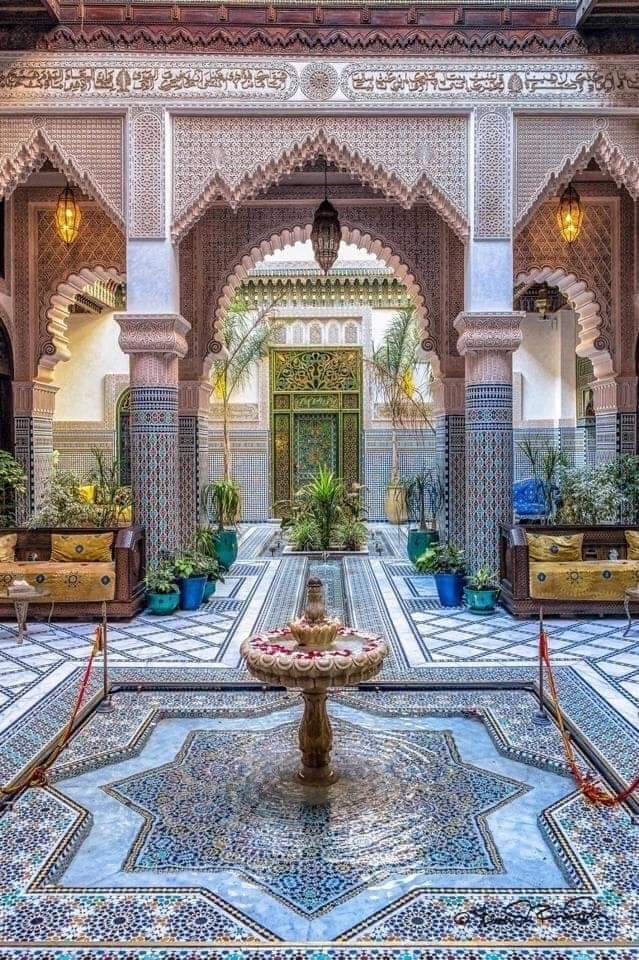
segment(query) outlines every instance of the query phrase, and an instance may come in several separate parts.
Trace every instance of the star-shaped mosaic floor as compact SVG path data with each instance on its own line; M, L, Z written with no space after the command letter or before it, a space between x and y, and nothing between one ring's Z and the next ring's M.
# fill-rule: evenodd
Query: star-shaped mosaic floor
M341 775L337 783L326 789L304 787L295 779L296 725L289 723L265 732L193 730L172 762L108 785L107 792L139 813L145 820L123 866L127 871L237 871L303 915L312 916L331 908L363 887L393 874L496 873L503 868L485 821L487 813L525 792L527 785L461 762L453 736L447 731L404 731L392 734L373 731L342 721L335 724L335 764Z

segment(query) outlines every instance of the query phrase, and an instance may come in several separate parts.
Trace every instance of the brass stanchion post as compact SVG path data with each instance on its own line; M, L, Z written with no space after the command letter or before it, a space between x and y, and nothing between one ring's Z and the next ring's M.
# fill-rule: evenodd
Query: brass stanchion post
M102 621L101 625L102 635L103 677L103 695L102 699L98 705L97 711L101 713L108 713L113 712L114 708L110 691L110 687L108 673L108 628L106 610L106 602L102 601Z
M538 693L539 699L539 703L538 708L533 715L533 724L540 726L544 726L550 724L550 719L544 705L544 663L542 653L542 647L544 632L543 612L540 605L539 612L539 629L538 652L538 668L539 672L538 677L539 689Z

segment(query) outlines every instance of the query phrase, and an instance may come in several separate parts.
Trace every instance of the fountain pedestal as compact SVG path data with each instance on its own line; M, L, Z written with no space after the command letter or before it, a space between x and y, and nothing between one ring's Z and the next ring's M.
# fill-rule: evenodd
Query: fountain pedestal
M338 778L331 766L333 732L327 708L327 695L330 688L356 685L375 676L381 668L389 647L382 638L358 632L326 618L320 582L311 580L308 584L309 600L305 616L284 627L243 641L240 651L250 673L261 681L272 685L301 690L304 702L304 710L298 733L302 764L298 774L300 780L311 785L328 785Z

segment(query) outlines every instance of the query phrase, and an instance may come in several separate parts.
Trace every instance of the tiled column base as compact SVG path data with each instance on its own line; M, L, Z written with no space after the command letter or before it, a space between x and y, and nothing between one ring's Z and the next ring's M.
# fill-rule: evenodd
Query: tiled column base
M508 312L461 313L454 323L460 334L458 350L465 359L466 385L466 413L465 426L466 448L465 470L466 484L466 547L468 567L472 572L485 565L495 572L499 565L499 528L502 523L511 524L513 518L512 495L513 473L513 414L512 353L522 341L520 324L523 314Z
M189 328L188 322L178 315L169 314L151 315L116 314L121 327L120 345L130 356L131 377L130 406L131 477L134 520L145 528L147 561L153 563L165 553L175 551L180 543L180 484L178 438L178 358L185 356L187 348L185 334Z
M28 382L30 383L14 383L14 400L15 418L14 423L15 455L24 468L27 480L27 490L25 495L19 498L17 505L17 523L24 523L41 500L52 469L53 455L53 413L57 388L52 385Z
M463 414L439 415L435 420L436 438L436 451L438 472L444 485L445 499L440 522L442 537L462 549L465 544L465 419Z
M637 445L637 417L635 413L609 411L595 414L595 463L599 465L609 462L621 455L636 453Z
M182 544L187 546L193 543L196 529L201 513L201 490L208 481L209 437L209 420L202 417L180 415L179 420L179 463L180 485L180 533Z

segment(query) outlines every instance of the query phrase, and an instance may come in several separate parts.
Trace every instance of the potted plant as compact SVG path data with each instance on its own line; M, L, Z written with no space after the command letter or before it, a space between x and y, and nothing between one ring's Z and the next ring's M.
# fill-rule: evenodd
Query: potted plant
M0 450L0 527L12 526L15 522L16 497L26 493L26 477L22 465L8 452Z
M356 517L345 517L338 523L335 531L337 540L342 548L348 551L360 551L365 544L368 538L368 531L364 522Z
M479 614L493 612L500 590L496 574L487 567L481 567L468 579L464 591L464 598L470 611Z
M399 476L399 457L397 432L399 428L420 429L424 427L432 429L430 422L430 404L415 380L415 372L422 363L419 355L420 341L413 310L407 309L399 312L391 321L380 344L366 361L371 372L373 381L391 422L391 471L385 499L385 511L388 522L398 524L405 523L408 517L406 489Z
M180 592L176 582L175 575L170 561L164 560L149 568L146 575L145 582L148 603L147 608L148 612L157 615L165 615L173 613L177 609L180 599Z
M202 603L208 575L207 566L201 555L191 551L185 551L174 558L172 565L172 573L178 585L180 594L180 609L185 610L197 610Z
M462 605L462 599L464 583L465 565L463 552L450 544L437 543L430 546L414 563L419 573L433 575L440 603L444 607L456 607Z
M237 532L235 528L239 515L240 507L240 493L238 484L228 478L208 483L203 489L202 499L209 521L216 524L216 529L214 533L215 549L215 554L221 567L228 570L238 557Z
M436 528L437 522L437 515L444 502L444 489L440 478L429 471L424 473L417 474L408 481L406 485L408 506L411 520L417 525L408 530L407 551L409 558L413 563L432 544L439 541L439 534Z
M215 592L217 581L224 582L219 562L216 555L216 540L214 532L207 527L199 527L196 533L196 548L202 559L202 565L205 570L207 578L202 601L207 602Z
M326 550L330 548L336 526L343 516L344 510L345 488L342 480L338 477L327 466L321 465L316 475L296 494L301 516L311 516L315 521L319 531L319 545L321 550Z
M320 549L320 531L314 518L310 517L297 517L286 527L288 536L295 549L299 551L313 551Z

